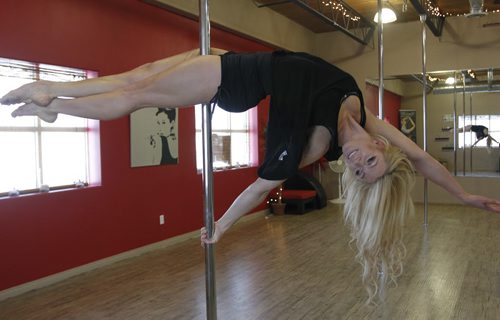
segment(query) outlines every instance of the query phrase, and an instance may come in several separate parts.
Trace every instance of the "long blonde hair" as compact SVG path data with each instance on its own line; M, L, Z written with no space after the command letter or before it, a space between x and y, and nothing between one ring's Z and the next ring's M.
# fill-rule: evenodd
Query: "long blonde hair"
M387 172L375 182L369 183L358 180L353 172L347 169L342 177L346 200L344 207L344 217L346 222L351 228L351 237L357 248L356 258L362 264L362 279L368 293L368 302L372 302L376 296L381 298L388 282L396 283L396 278L402 274L403 267L402 262L406 254L406 250L403 241L403 227L407 216L414 213L414 208L410 193L414 183L414 167L407 157L400 149L393 146L382 136L374 137L383 142L385 151L385 159L388 166Z

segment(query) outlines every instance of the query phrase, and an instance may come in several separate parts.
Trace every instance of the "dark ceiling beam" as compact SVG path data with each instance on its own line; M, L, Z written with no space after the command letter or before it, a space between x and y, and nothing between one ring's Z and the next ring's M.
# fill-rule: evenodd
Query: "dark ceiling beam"
M255 4L258 8L265 7L282 4L290 2L290 0L281 0L273 1L262 3L263 2L256 0L258 1L254 1Z
M426 19L425 22L430 30L436 37L440 37L442 33L443 26L445 21L445 17L437 16L434 15L430 13L422 2L421 0L410 0L418 14L421 15L426 15Z

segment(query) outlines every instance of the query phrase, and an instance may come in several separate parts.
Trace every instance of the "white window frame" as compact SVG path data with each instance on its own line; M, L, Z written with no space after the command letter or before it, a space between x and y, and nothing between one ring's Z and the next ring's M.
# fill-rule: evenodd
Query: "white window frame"
M488 134L494 138L499 141L500 135L500 130L497 129L500 128L500 115L466 115L464 124L464 116L460 115L458 118L458 128L463 128L468 125L482 125L488 127ZM464 146L464 135L465 137L465 147L468 148L477 141L475 132L468 132L462 133L464 132L457 132L458 138L458 148L463 150ZM478 142L473 148L487 148L487 139L485 138Z
M34 120L26 125L17 125L14 120L9 123L13 125L0 125L0 133L33 133L35 150L31 153L35 159L34 175L29 183L32 187L16 188L16 181L8 181L13 187L5 187L0 189L0 197L14 196L65 189L80 188L91 185L100 185L100 164L99 121L83 119L78 120L79 125L70 125L72 116L60 115L53 124L48 124L35 117L28 117ZM78 180L63 184L49 185L43 180L48 166L42 159L47 155L42 146L45 142L41 138L46 133L84 133L77 136L84 141L84 150L79 149L85 156L83 167L78 170L85 173ZM29 82L38 80L69 81L76 81L97 76L95 72L83 70L29 62L17 60L0 58L0 76L4 79L8 78L25 79ZM0 106L5 110L12 111L20 105L14 106ZM9 89L0 88L2 92L0 96L9 91ZM2 150L2 154L9 153L9 150ZM15 154L15 149L10 152Z
M214 155L213 164L214 170L227 170L251 167L257 166L258 159L257 108L252 108L243 113L234 113L228 112L215 105L213 111L217 118L227 118L226 124L216 123L212 122L212 146ZM195 105L196 152L196 158L197 170L202 170L202 165L203 154L202 145L202 128L201 124L202 112L202 105ZM216 135L221 136L230 136L231 146L231 156L232 163L224 163L217 160L217 146ZM236 128L232 127L235 117L242 117L246 116L246 128ZM232 141L235 134L246 133L246 144L243 146ZM235 156L241 158L241 153L245 153L246 159L242 161L232 160Z

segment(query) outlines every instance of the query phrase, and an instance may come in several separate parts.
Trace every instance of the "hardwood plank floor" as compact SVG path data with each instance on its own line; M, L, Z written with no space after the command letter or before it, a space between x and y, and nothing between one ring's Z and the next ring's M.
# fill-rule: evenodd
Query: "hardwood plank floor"
M349 234L338 206L330 205L326 208L299 216L286 216L263 218L238 224L230 230L216 247L218 319L250 320L257 319L432 319L440 320L455 319L500 319L500 215L490 213L463 206L433 205L429 207L429 226L426 231L422 226L422 207L417 205L417 213L408 224L406 237L407 253L404 275L400 278L398 287L387 290L385 303L375 306L365 306L366 295L360 280L360 268L353 258L355 254L349 246ZM0 320L68 319L205 319L204 252L196 238L176 245L121 262L66 280L55 285L0 302Z

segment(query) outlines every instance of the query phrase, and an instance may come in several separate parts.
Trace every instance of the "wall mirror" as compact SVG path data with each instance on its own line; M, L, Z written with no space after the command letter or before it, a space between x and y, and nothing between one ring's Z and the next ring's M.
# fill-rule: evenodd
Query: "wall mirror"
M427 121L427 151L456 175L475 176L491 176L500 177L500 68L475 69L429 72L426 79ZM414 139L422 148L423 144L423 79L422 74L387 76L384 82L384 89L400 96L399 122L401 131Z

